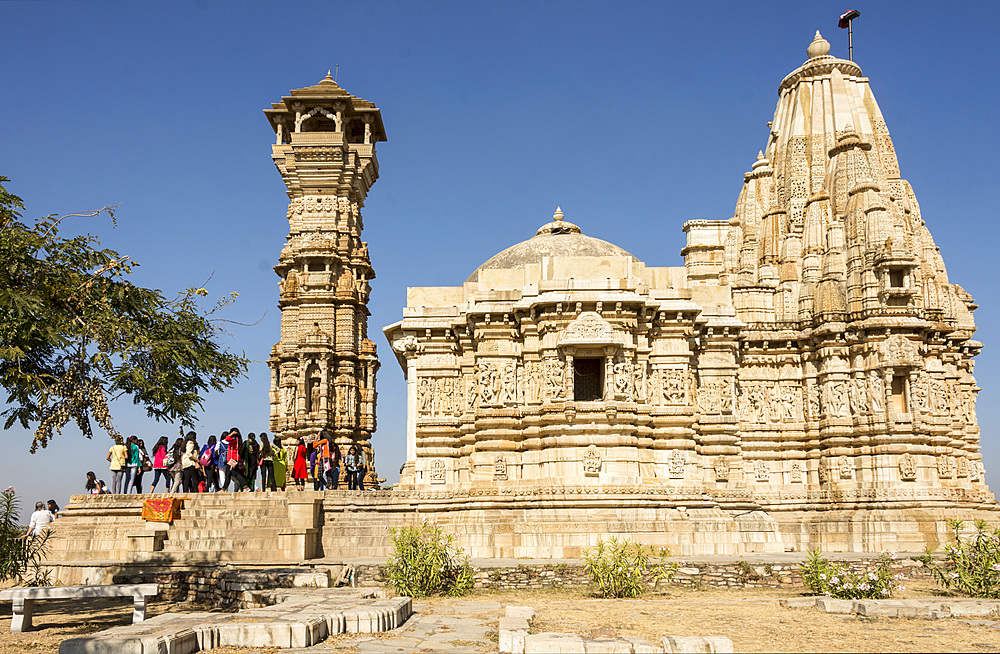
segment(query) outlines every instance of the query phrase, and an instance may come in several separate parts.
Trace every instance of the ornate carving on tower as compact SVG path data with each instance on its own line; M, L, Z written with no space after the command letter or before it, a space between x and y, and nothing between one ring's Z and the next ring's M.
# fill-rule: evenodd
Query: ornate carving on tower
M379 365L375 346L367 334L369 282L375 275L362 237L363 223L361 213L368 191L379 176L374 144L386 139L379 108L342 90L328 73L317 85L292 91L265 113L276 135L271 156L287 187L289 233L275 270L280 279L281 339L271 350L271 429L288 444L299 437L310 439L322 428L332 432L345 454L350 444L359 444L368 457L368 484L374 481L373 453L368 439L375 430L376 375Z

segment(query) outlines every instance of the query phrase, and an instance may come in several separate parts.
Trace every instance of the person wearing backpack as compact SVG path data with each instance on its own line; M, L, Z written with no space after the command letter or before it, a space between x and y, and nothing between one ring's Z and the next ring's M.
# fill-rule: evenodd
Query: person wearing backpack
M218 479L215 466L215 459L216 437L211 435L206 444L202 449L200 455L200 461L205 480L206 487L206 491L213 488L218 491Z
M237 427L230 430L227 442L228 447L227 454L230 480L235 480L236 484L235 493L248 487L247 480L243 474L244 464L241 455L241 435Z

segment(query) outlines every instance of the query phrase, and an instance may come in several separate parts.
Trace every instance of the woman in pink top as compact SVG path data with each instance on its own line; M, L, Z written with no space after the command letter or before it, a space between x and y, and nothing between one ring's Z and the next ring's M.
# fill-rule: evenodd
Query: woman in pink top
M166 463L166 458L168 450L168 438L165 436L161 436L153 448L153 466L154 476L150 490L151 494L155 492L155 488L161 476L164 478L164 492L170 492L171 476L168 469L169 467Z

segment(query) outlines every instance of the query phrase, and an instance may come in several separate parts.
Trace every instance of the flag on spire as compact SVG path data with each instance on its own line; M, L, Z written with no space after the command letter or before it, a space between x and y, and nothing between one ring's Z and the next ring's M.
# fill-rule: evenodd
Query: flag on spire
M840 28L849 29L851 20L860 16L860 11L856 10L849 10L840 16L838 25Z

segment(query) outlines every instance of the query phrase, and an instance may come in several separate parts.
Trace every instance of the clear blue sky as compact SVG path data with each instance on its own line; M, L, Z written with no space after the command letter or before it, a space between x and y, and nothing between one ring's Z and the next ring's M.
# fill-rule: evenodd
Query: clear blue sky
M847 57L847 33L836 26L845 2L640 2L402 2L232 3L180 2L1 2L4 137L0 165L9 190L25 198L28 217L120 204L117 229L104 219L70 223L142 263L135 281L169 292L206 283L212 295L241 294L227 318L256 325L231 328L230 346L255 359L249 377L229 392L208 396L198 430L202 438L236 424L245 432L268 430L268 351L278 338L277 279L272 269L287 233L285 188L269 157L273 134L261 111L289 90L313 84L340 63L339 84L381 108L389 140L379 145L380 176L363 211L374 270L370 328L382 359L375 444L379 472L394 482L405 451L405 384L380 328L401 318L406 286L459 285L475 267L503 248L529 237L560 206L586 233L616 243L651 265L680 265L684 220L730 218L746 172L765 143L781 79L802 63L816 28L833 43L832 55ZM983 305L975 314L985 349L975 368L980 385L979 418L989 481L1000 484L998 322L997 248L998 104L1000 3L881 2L855 5L863 14L855 23L855 58L869 78L894 140L902 173L914 186L923 215L942 252L952 281L962 285ZM88 441L69 429L38 455L28 455L29 434L10 430L0 458L0 488L13 483L27 504L52 497L62 505L82 488L87 469L107 476L107 436ZM151 440L178 432L125 404L113 407L121 431Z

